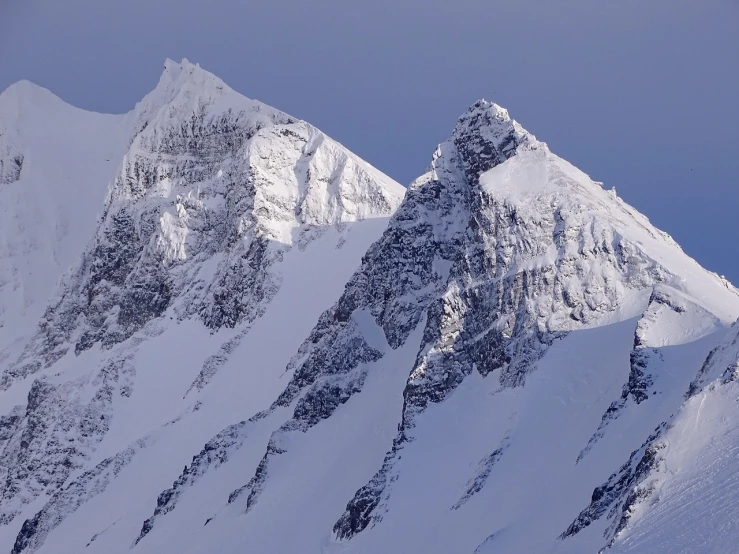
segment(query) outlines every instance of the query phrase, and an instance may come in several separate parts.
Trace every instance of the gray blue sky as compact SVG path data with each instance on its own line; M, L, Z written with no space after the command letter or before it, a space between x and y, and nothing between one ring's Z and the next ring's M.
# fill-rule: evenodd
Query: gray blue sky
M70 103L90 110L126 112L156 83L164 58L195 60L241 92L311 122L399 181L406 184L427 167L433 148L449 134L458 115L480 96L497 102L553 150L610 187L670 234L699 262L739 283L739 217L739 0L371 0L127 0L0 0L0 89L23 77L46 87Z

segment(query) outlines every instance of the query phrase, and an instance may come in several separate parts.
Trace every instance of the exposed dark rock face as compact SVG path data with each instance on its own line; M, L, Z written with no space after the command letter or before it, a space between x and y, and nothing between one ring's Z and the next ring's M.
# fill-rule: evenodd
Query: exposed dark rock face
M589 506L582 511L575 520L560 536L560 540L573 536L608 512L608 518L613 521L604 534L608 546L626 526L637 503L650 495L653 489L649 479L651 472L657 468L661 460L659 453L665 446L659 439L668 426L662 423L640 448L632 453L628 461L616 472L609 477L608 481L594 490Z
M31 543L33 539L37 534L39 519L38 514L33 518L24 522L14 544L11 554L21 554Z
M247 428L251 422L261 419L262 415L258 414L249 421L244 421L230 426L210 440L198 454L193 456L191 464L187 466L171 487L159 494L153 515L144 522L135 543L142 540L153 528L156 519L174 509L181 493L194 483L210 469L214 469L228 461L230 452L233 447L242 443L247 437Z
M0 186L7 185L19 181L23 170L26 155L19 139L15 134L3 126L0 129Z
M128 358L124 356L111 359L97 374L60 385L53 385L43 378L35 380L29 392L24 414L17 408L3 418L2 438L5 442L0 458L0 465L4 479L0 492L0 524L10 523L25 505L44 492L55 492L63 487L71 473L82 468L97 445L109 429L113 416L113 396L130 396L135 369Z
M624 384L620 397L610 405L602 417L600 425L588 442L586 446L579 454L575 463L579 463L605 434L608 424L619 417L630 401L638 404L648 399L650 388L653 384L653 378L649 372L650 360L655 359L661 361L662 357L658 350L635 347L630 354L630 370L628 381Z
M14 407L8 414L0 417L0 449L4 448L7 443L15 434L24 417L26 410L25 406L20 405Z
M193 390L200 391L206 386L219 370L228 360L230 356L236 349L249 331L252 326L247 326L234 337L222 344L217 353L210 356L204 361L203 366L198 375L185 393L185 397Z
M509 438L505 437L500 446L491 453L485 457L479 462L477 470L475 474L468 483L465 491L458 501L452 507L453 510L457 510L467 502L471 498L483 488L495 465L501 459L509 445Z
M23 166L24 160L23 154L18 153L8 159L0 158L0 185L9 184L19 180Z
M732 331L728 338L728 340L711 351L702 366L696 377L691 383L688 390L685 395L686 400L696 395L716 381L726 384L737 380L739 376L739 358L730 354L739 347L739 333ZM739 328L739 322L733 325L732 330Z
M202 289L204 284L191 279L197 275L199 263L219 252L227 252L230 259L214 282L210 303L201 298L198 308L206 325L216 328L223 325L233 326L245 315L244 298L250 288L268 298L266 281L268 240L259 236L250 241L248 235L235 229L254 227L255 223L244 225L243 219L253 205L254 183L233 167L230 182L214 181L221 167L230 165L245 142L256 131L246 114L227 114L209 119L202 113L192 125L183 126L176 116L157 126L148 126L135 139L111 193L101 225L93 245L85 255L82 264L66 283L57 301L49 307L40 325L39 332L20 360L4 374L5 384L54 363L67 352L71 342L77 355L99 342L107 349L131 336L149 321L162 315L177 297L192 288ZM171 202L161 193L173 182L184 193ZM222 135L226 115L239 130ZM206 208L206 201L219 202L216 208ZM187 236L187 246L179 240ZM195 310L191 301L186 309Z

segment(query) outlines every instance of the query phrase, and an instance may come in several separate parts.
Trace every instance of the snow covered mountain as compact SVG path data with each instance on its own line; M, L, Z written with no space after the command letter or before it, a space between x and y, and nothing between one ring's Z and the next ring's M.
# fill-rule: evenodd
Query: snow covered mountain
M158 87L125 116L98 116L102 132L120 152L99 220L74 267L62 277L31 339L14 338L0 362L2 374L0 541L11 552L159 553L254 552L595 553L606 547L621 552L727 551L728 539L709 534L717 510L730 525L732 504L720 489L733 486L734 417L739 294L726 280L701 268L671 239L615 195L557 156L495 104L480 100L462 115L448 140L437 147L430 168L406 191L308 124L237 94L212 75L186 62L168 62ZM16 226L29 221L22 186L44 149L24 126L4 114L0 195L17 188ZM16 248L0 258L23 285L22 264L48 262ZM26 317L17 305L7 304L6 321ZM685 507L698 497L695 519ZM44 250L58 244L44 234ZM713 479L700 478L707 462Z
M45 274L32 301L46 303L56 279L75 258L54 259L55 247L78 248L77 263L65 274L39 321L37 330L21 349L15 336L2 362L3 440L0 463L4 476L0 507L1 534L16 535L24 519L85 471L169 422L197 409L210 412L200 433L182 423L192 443L180 446L189 451L234 419L241 417L246 395L268 406L271 389L278 389L285 365L326 306L334 302L371 242L380 236L405 189L308 124L238 94L196 64L168 62L158 85L131 113L121 116L100 116L73 109L39 88L24 82L3 93L5 127L12 128L2 168L10 167L22 155L21 170L9 175L1 193L16 202L7 204L13 218L3 236L10 244L2 261L12 279L2 283L3 298L14 299L28 281L23 271ZM56 206L61 191L35 202L48 189L63 188L48 175L71 181L84 171L83 157L109 162L116 155L116 169L89 175L83 192ZM23 307L9 302L3 314L11 333L24 315ZM21 229L44 219L36 205L49 209L49 224L30 237ZM89 151L74 152L76 134L84 136ZM66 223L73 238L45 232ZM106 151L108 139L121 149ZM57 164L59 156L76 158ZM14 245L31 242L26 250Z

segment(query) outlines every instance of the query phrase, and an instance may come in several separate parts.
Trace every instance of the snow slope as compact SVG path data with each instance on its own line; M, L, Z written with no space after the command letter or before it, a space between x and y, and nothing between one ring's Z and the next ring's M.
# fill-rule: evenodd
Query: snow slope
M68 105L48 91L24 80L8 88L0 96L0 360L7 360L23 342L32 332L59 278L74 263L93 234L102 208L107 186L112 179L127 145L127 128L123 117L86 112Z
M438 146L428 171L404 190L311 126L239 95L197 65L167 63L158 87L122 120L132 133L104 204L103 215L77 266L63 280L22 354L3 365L0 430L0 464L6 485L0 498L0 541L14 552L157 553L255 552L276 553L594 553L610 546L616 552L723 550L730 544L706 531L716 509L728 527L732 505L715 487L731 487L733 440L729 403L735 374L739 294L728 281L702 268L636 210L555 154L495 104L479 100L460 117L449 139ZM688 536L687 497L696 500L698 533ZM684 516L680 533L664 530ZM706 462L716 479L700 480Z
M607 492L584 509L576 522L598 521L595 525L602 527L607 523L602 535L607 542L609 552L735 552L738 537L735 527L737 476L736 455L738 442L736 405L737 401L736 379L739 353L736 323L724 336L719 345L710 352L697 375L686 390L684 404L658 426L643 445L632 453L626 462L600 489Z

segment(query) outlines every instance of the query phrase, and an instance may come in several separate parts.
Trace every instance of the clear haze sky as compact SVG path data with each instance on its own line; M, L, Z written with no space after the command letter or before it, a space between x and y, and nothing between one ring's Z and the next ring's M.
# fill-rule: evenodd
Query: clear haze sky
M126 112L155 85L166 58L187 58L219 76L238 91L311 122L405 185L425 169L437 144L448 136L458 116L479 97L493 100L556 152L623 197L676 239L700 263L739 282L739 0L311 0L0 0L0 90L19 79L31 79L78 107L105 112Z

